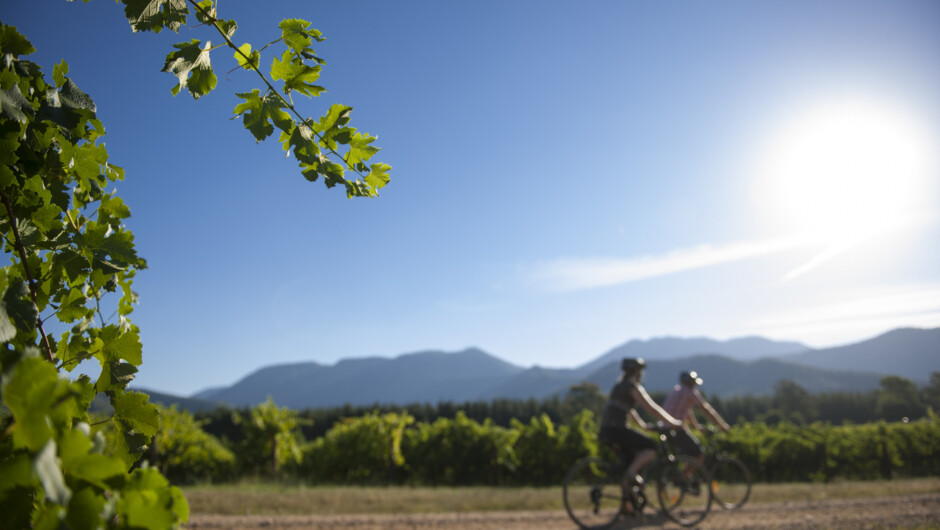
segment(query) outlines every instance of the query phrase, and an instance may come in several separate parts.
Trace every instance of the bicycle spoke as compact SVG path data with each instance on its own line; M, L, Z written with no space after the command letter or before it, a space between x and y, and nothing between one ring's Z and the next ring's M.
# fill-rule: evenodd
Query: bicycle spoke
M725 509L736 509L745 503L749 497L751 488L751 481L749 472L743 462L733 457L721 456L710 469L713 495L717 503Z
M563 493L566 510L574 522L584 529L599 529L608 527L618 520L623 499L619 472L609 463L597 458L585 458L580 460L571 468L566 476Z
M712 499L709 475L699 463L690 457L678 456L675 461L664 465L660 470L656 478L657 484L657 495L663 513L672 520L683 526L691 526L696 524L706 517L710 508Z

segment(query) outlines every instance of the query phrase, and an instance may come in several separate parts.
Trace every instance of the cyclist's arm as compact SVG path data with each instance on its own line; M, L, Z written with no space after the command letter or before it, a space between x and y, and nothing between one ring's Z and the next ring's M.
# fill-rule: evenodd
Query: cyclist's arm
M699 406L704 412L723 432L727 432L731 428L728 424L710 404L704 398L698 391L695 394L697 398Z
M635 408L630 410L629 417L633 419L634 423L639 427L644 430L651 430L651 426L648 422L644 421Z
M687 420L689 425L693 428L700 431L703 430L703 426L699 422L694 413L694 409L690 409L687 415Z
M654 417L675 428L682 428L682 422L673 417L667 412L654 402L642 386L636 386L631 391L634 401L645 409Z

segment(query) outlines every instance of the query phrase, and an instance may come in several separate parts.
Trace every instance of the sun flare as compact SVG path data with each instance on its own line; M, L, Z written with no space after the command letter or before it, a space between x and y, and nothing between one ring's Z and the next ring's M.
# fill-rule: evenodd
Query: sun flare
M775 229L790 234L809 235L824 242L842 245L908 222L912 216L921 214L925 201L931 197L931 175L934 170L933 144L923 125L911 115L897 107L873 100L847 98L811 107L791 115L768 143L759 168L759 200Z

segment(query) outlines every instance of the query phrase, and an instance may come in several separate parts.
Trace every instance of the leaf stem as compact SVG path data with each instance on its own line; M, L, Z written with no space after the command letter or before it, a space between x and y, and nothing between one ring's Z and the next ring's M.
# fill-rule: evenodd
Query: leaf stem
M36 305L38 314L38 303L37 288L30 272L25 247L20 237L16 220L10 200L6 193L0 188L0 196L10 220L11 226L15 241L15 245L20 257L29 288L29 290L33 303ZM48 361L55 364L55 358L47 335L43 327L43 323L41 319L37 318L37 328L41 335Z
M218 18L206 10L200 7L195 0L187 0L191 6L212 22L210 23L225 40L228 46L234 50L245 59L245 66L256 73L267 86L269 90L276 94L285 105L297 118L301 125L306 124L306 120L295 107L292 101L290 101L276 89L260 70L258 67L252 65L250 58L238 48L228 35L217 25ZM342 160L347 169L363 178L367 176L347 162L345 157L324 143L322 145L327 151ZM321 133L315 132L313 133L321 142L324 138ZM261 50L283 39L279 38L264 46Z

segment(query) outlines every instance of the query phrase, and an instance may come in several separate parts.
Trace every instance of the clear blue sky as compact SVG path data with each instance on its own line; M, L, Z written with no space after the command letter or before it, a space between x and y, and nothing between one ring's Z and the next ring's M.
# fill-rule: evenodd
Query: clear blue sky
M462 2L222 1L220 14L240 21L236 40L261 45L279 36L275 25L283 18L309 19L328 39L314 48L328 63L320 80L329 92L301 106L312 116L336 102L353 105L353 125L378 136L379 160L392 164L391 182L378 199L347 200L343 191L306 182L276 143L259 144L230 116L239 92L258 86L250 75L235 71L228 51L212 54L220 80L217 91L195 103L189 95L170 95L176 78L160 71L173 42L215 37L202 30L132 34L120 6L109 0L67 3L62 0L3 2L0 21L18 27L39 51L32 56L50 76L53 64L66 58L72 79L97 102L112 162L125 167L128 179L117 187L134 212L128 223L149 266L134 283L142 302L131 318L141 328L145 361L135 385L185 395L210 386L228 385L264 365L398 354L433 349L453 351L474 345L520 366L574 367L630 339L672 335L729 338L754 334L822 347L866 339L898 326L940 327L940 3L933 1L625 2L484 1Z

